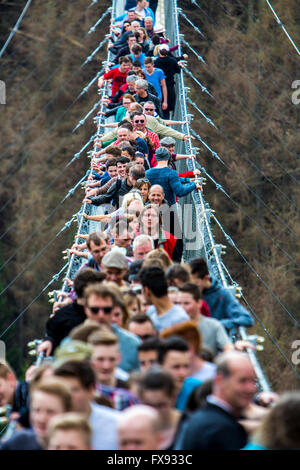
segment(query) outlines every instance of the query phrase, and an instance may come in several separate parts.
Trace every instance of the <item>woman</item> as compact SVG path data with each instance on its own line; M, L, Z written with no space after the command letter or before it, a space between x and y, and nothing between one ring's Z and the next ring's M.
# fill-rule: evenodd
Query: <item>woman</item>
M140 191L143 200L144 206L148 201L148 197L151 186L151 185L150 181L146 178L142 178L138 179L135 187Z
M142 47L142 51L146 54L148 53L150 42L146 29L141 27L136 31L135 36L138 44Z
M148 82L148 87L147 92L151 94L157 96L157 92L155 88L152 84ZM141 79L147 80L146 76L143 70L141 69L137 71L136 75Z
M128 110L130 104L137 101L135 99L132 95L128 94L124 94L122 98L122 106L118 108L117 112L116 113L116 122L121 122L124 118Z
M182 252L179 241L176 237L162 228L162 217L158 207L152 204L148 204L142 211L139 218L140 224L140 228L141 234L147 234L153 239L155 248L162 247L167 253L169 257L172 261L180 263L181 262Z

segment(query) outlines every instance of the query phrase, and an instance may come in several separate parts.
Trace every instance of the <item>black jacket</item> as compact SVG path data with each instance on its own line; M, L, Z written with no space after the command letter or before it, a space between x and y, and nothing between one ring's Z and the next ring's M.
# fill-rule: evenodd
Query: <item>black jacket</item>
M191 414L191 415L184 427L183 432L183 437L180 439L181 443L179 450L238 450L245 446L247 442L247 435L245 430L238 422L236 418L218 406L213 404L208 403L205 407Z
M71 330L77 326L85 321L86 317L84 310L84 306L79 305L76 301L71 304L69 304L56 311L55 315L48 320L46 324L46 334L45 339L50 340L53 344L53 348L52 353L59 345L64 338L68 336Z
M88 198L91 200L92 204L98 206L102 204L107 204L111 203L115 207L119 208L121 202L120 197L124 196L133 188L127 184L127 180L126 178L123 180L119 179L114 183L112 185L109 189L106 194L96 196Z
M177 73L180 73L181 69L181 68L178 64L175 58L168 56L164 58L160 58L160 57L155 60L154 65L156 68L160 68L165 73L166 79L166 84L167 86L174 85L175 81L173 76Z
M147 93L147 97L143 98L142 98L137 94L133 95L137 102L140 104L144 103L148 101L152 101L154 104L157 112L161 117L162 115L161 100L156 96L148 92Z

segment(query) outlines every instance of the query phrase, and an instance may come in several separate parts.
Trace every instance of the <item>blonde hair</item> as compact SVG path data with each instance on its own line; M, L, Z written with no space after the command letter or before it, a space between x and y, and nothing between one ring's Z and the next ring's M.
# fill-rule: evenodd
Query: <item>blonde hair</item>
M87 447L91 447L92 429L88 421L82 414L72 412L70 413L60 414L52 418L49 424L47 435L47 445L49 445L49 442L54 434L58 431L65 431L74 430L80 432L87 446Z
M118 345L118 336L113 333L109 331L94 331L88 338L88 344L89 344L93 346L104 345L108 346L113 345Z
M68 388L62 381L55 377L48 377L30 385L30 396L32 401L34 392L38 391L43 392L47 394L56 396L61 399L65 413L72 409L72 403L71 394Z
M8 374L13 374L14 378L15 376L15 374L13 370L8 363L4 360L0 360L0 378L6 379Z
M165 270L170 267L173 263L166 252L162 247L160 247L154 250L153 250L146 255L145 261L151 260L155 260L159 259L163 264L164 267L162 268Z
M103 331L104 329L108 329L103 325L100 325L96 322L92 320L88 319L86 320L85 320L83 324L81 324L73 329L72 330L69 336L73 340L78 340L83 342L87 342L89 336L94 332L99 331Z
M124 211L126 211L131 203L136 200L140 201L143 205L143 201L141 195L136 191L132 191L134 192L130 192L125 195L122 201L122 206L121 206Z

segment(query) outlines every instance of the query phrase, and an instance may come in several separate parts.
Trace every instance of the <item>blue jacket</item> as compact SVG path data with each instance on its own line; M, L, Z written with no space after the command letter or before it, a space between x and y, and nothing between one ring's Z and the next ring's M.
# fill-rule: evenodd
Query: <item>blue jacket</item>
M212 278L212 283L211 287L203 291L203 299L209 306L211 311L212 317L218 319L222 323L225 328L230 329L239 326L244 326L246 327L253 326L254 321L251 315L232 294L232 293L222 286L217 280Z
M152 185L157 184L162 186L165 194L165 198L170 206L176 203L175 196L184 196L188 194L193 191L196 187L195 182L190 182L186 184L182 184L182 180L176 171L168 167L162 168L158 168L154 167L146 171L146 176L150 181Z

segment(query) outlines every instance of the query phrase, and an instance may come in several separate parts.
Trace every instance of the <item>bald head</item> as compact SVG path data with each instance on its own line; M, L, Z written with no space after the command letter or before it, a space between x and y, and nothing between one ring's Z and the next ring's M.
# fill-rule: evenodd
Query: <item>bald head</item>
M155 450L159 449L160 439L160 420L158 412L154 409L145 405L135 405L123 411L118 422L119 442L119 450Z
M151 187L149 191L148 198L151 203L157 205L161 205L163 201L165 195L162 186L156 184L152 186Z
M239 414L252 402L256 389L256 377L255 372L248 355L244 353L236 351L229 351L222 354L216 359L217 369L217 373L214 381L213 390L213 394L227 403L232 408L234 413Z

